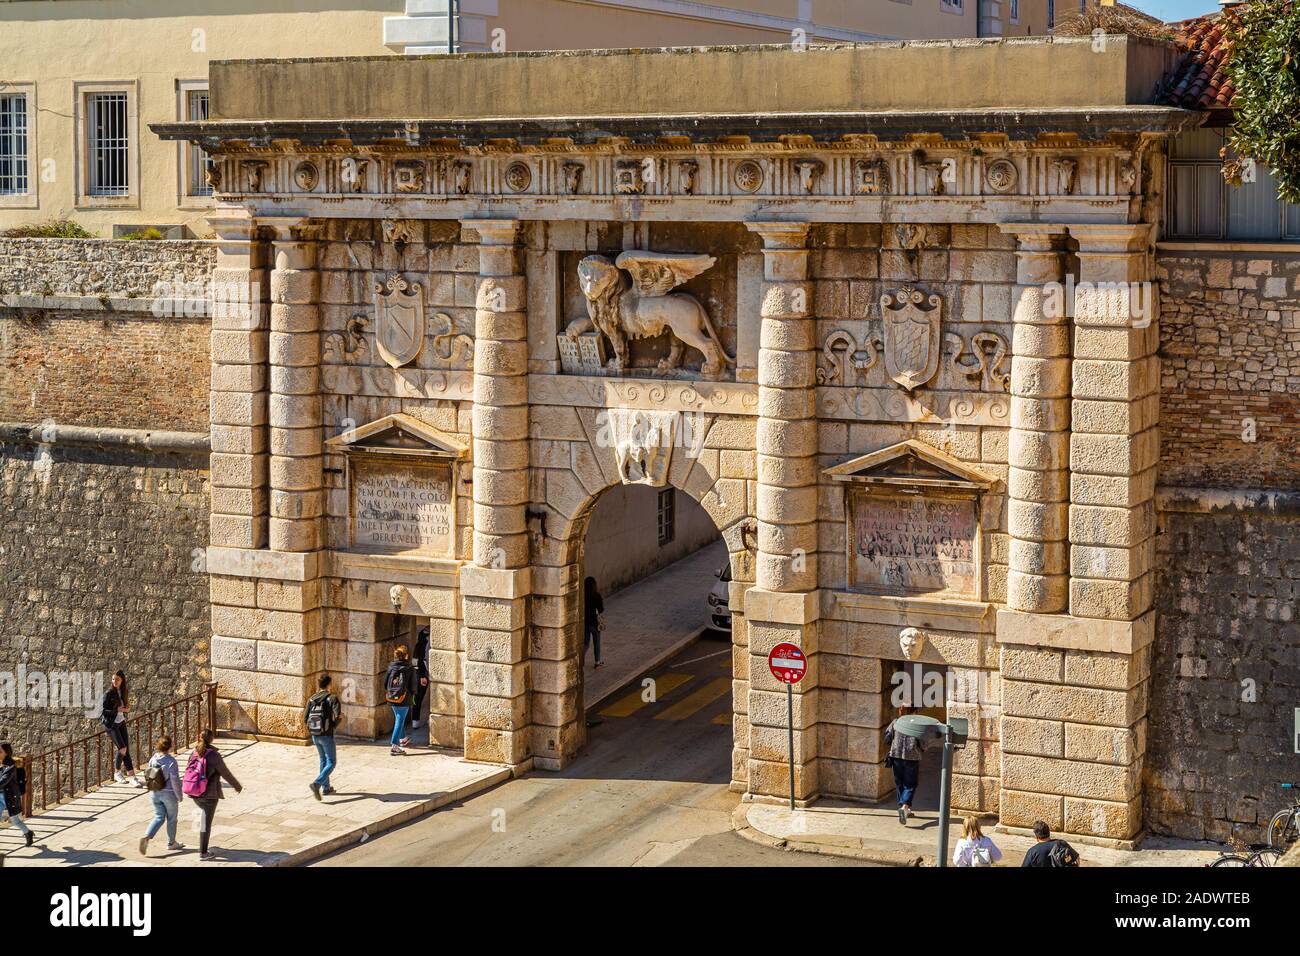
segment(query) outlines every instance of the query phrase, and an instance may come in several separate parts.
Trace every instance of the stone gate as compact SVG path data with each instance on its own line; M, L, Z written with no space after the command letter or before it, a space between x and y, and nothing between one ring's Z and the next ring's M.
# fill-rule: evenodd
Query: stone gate
M1151 103L1147 91L1170 65L1167 47L1113 36L1101 47L1083 40L388 59L214 63L210 122L156 126L162 136L199 141L212 157L220 242L212 336L212 664L230 727L271 737L301 737L301 704L324 669L346 682L346 733L370 737L383 731L382 673L406 617L431 624L432 738L477 760L555 770L579 758L585 741L579 608L584 525L601 491L628 482L677 487L703 505L726 539L732 562L734 788L760 799L787 795L784 692L764 663L774 643L793 640L807 652L810 673L795 690L795 797L878 798L890 789L880 733L891 717L898 663L942 667L938 707L971 720L971 744L957 756L954 804L1023 828L1039 817L1069 834L1128 843L1142 830L1142 770L1147 736L1159 383L1152 261L1166 138L1199 117Z

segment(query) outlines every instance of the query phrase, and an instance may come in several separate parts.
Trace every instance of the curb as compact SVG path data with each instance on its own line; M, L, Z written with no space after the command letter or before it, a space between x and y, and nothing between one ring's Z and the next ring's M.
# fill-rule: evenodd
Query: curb
M328 855L338 850L367 841L373 837L410 821L493 788L512 777L510 768L501 768L496 772L465 784L455 790L439 793L425 801L378 821L365 825L316 845L278 859L265 865L271 867L290 867L299 866Z
M909 851L893 851L864 846L858 839L856 845L827 842L802 841L775 837L751 826L747 818L750 804L741 803L733 813L731 818L732 830L743 838L760 845L789 852L798 852L856 859L884 866L917 868L934 866L934 858Z

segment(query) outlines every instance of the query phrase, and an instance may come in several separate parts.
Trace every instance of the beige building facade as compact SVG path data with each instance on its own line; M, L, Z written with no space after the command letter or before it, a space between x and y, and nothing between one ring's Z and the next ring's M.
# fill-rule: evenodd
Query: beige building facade
M1152 271L1167 139L1201 118L1146 98L1177 57L1169 46L1115 37L1075 40L498 56L478 59L396 58L213 64L211 120L155 128L166 141L197 141L215 160L211 439L212 670L228 727L269 737L301 737L301 704L324 669L344 681L347 733L375 737L390 719L380 683L392 647L426 622L431 627L432 740L513 769L559 769L580 758L585 739L580 601L586 527L603 493L627 484L680 489L706 510L730 551L733 625L733 789L755 799L787 798L785 693L765 662L778 641L803 648L810 672L794 693L796 797L880 798L891 787L880 734L900 700L970 722L970 744L957 756L954 803L1020 829L1040 818L1073 835L1127 846L1142 832L1151 650L1159 369Z
M453 10L448 0L356 0L347 4L270 2L127 0L3 0L0 11L0 230L69 218L96 236L113 237L154 225L168 238L210 235L205 220L214 203L205 158L198 149L160 141L148 131L154 123L203 119L209 107L208 63L215 60L284 57L325 57L464 52L768 43L803 43L1045 33L1046 0L931 0L852 2L845 0L733 0L461 0Z

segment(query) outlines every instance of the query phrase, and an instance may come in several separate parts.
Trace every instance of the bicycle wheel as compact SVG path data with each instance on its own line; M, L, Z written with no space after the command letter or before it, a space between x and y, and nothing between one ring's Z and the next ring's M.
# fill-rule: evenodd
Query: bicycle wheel
M1267 832L1267 839L1270 846L1282 851L1288 849L1300 835L1297 830L1297 824L1296 820L1297 812L1296 808L1288 808L1275 814L1270 822Z
M1231 867L1246 867L1250 865L1249 859L1247 857L1231 854L1224 854L1210 864L1210 868Z
M1283 855L1281 851L1274 847L1270 847L1254 852L1249 859L1249 865L1253 867L1268 867L1275 866Z

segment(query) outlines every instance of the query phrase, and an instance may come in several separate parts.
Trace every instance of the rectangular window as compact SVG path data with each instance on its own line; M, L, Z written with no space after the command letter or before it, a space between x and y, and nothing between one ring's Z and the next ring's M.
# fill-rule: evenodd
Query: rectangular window
M675 489L670 487L660 491L658 495L658 543L660 547L664 546L672 542L675 536Z
M1019 23L1019 0L1010 0L1010 10L1009 15L1012 23Z
M211 196L213 192L206 175L212 163L197 144L190 143L185 147L188 155L187 172L187 193L191 196ZM186 101L185 118L190 121L206 121L209 115L209 92L205 89L193 89L185 91Z
M1054 29L1054 0L1047 0L1047 25L1049 30Z
M1269 171L1257 162L1244 168L1243 182L1236 186L1227 184L1222 176L1219 152L1225 142L1223 130L1202 129L1174 138L1170 156L1166 238L1176 240L1238 240L1271 242L1300 239L1300 207L1283 202L1277 195L1276 181Z
M130 192L130 136L128 106L128 94L124 92L97 92L86 95L87 174L87 194L91 196L128 196Z
M0 195L25 195L29 190L28 145L28 113L27 98L25 94L0 95Z

